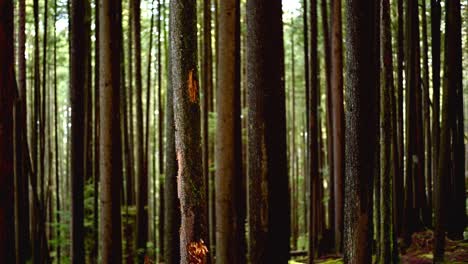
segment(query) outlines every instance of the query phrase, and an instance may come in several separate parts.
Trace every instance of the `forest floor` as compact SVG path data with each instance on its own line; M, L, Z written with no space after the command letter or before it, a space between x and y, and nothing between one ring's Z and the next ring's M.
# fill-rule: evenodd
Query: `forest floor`
M433 232L429 229L428 231L420 232L413 234L412 239L412 243L403 255L400 255L401 264L432 264L433 257L432 253L433 237ZM460 241L453 241L446 238L445 257L445 263L458 264L468 263L468 240ZM343 263L342 258L335 256L324 256L316 260L315 263L320 264L339 264ZM289 264L307 263L307 259L295 259L297 260L290 261Z

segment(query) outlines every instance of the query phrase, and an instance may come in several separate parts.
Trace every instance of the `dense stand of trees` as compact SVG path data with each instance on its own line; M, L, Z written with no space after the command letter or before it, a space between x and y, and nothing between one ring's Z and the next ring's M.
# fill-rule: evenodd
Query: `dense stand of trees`
M299 0L295 1L241 0L17 0L0 0L0 263L287 263L292 260L314 264L318 258L339 257L346 263L411 263L419 235L430 234L433 263L468 260L464 254L455 260L447 246L466 239L466 140L464 96L468 87L462 71L468 68L467 0L343 0Z

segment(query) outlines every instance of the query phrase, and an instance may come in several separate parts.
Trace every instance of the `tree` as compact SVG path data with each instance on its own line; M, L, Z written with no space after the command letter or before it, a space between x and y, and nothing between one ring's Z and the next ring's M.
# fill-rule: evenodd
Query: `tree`
M84 1L72 0L71 13L71 66L70 89L71 115L71 166L72 210L72 263L83 263L85 260L84 237L84 177L85 173L84 170L85 166L84 161L85 149L84 145L85 137L84 121L85 107L85 91L86 81L85 77L87 73L86 60L87 54L85 38L90 36L86 36L85 21L85 5Z
M197 75L197 53L196 6L195 1L184 2L177 0L170 0L171 15L170 22L171 36L184 36L183 38L172 37L170 46L171 66L172 79L171 80L174 96L175 143L178 166L178 192L180 201L181 215L180 240L180 263L185 264L193 262L193 248L203 246L208 237L208 224L206 200L206 187L203 176L201 153L199 90ZM200 258L205 258L204 254L201 254Z
M141 41L140 8L140 0L131 0L132 5L133 39L134 43L135 73L136 95L136 111L137 139L136 149L137 187L137 203L136 226L137 231L136 238L136 244L138 259L138 263L143 263L146 252L146 243L148 239L148 208L148 177L146 165L147 164L144 152L143 112L142 93L141 59Z
M120 193L122 181L122 167L120 121L120 60L121 44L119 40L122 33L121 28L121 1L103 0L100 5L99 12L99 33L100 79L100 96L99 100L100 106L99 116L100 140L99 153L100 157L101 205L102 211L101 215L102 259L102 263L121 263L122 258L121 229L120 200Z
M461 11L460 0L454 1L447 1L446 6L446 59L446 80L448 89L453 89L449 101L448 109L449 115L449 125L452 137L450 150L451 154L451 174L440 174L443 175L451 175L450 184L447 194L450 196L448 202L449 208L447 225L448 237L453 240L462 240L467 218L466 213L465 172L465 147L464 143L463 86L462 52L461 31Z
M368 76L372 70L374 58L369 51L373 49L374 30L375 10L372 1L356 0L346 0L346 14L347 26L346 43L348 43L346 61L345 102L346 100L345 147L345 164L346 170L345 175L344 226L344 235L343 248L347 249L344 253L344 263L371 263L371 231L369 227L372 221L372 186L374 170L373 166L375 150L375 145L368 142L375 142L376 136L376 112L379 104L376 100L375 76Z
M394 153L396 150L396 145L393 139L394 138L393 105L394 90L393 79L393 68L391 31L390 4L389 0L381 0L379 4L381 5L380 22L380 60L381 82L381 91L382 95L380 99L381 116L380 125L382 129L380 142L381 148L381 168L380 175L376 175L381 178L380 187L380 200L381 204L380 209L382 211L376 213L381 215L381 222L377 223L380 234L380 241L378 241L380 250L380 254L377 258L379 263L395 263L397 260L392 259L393 255L391 250L395 250L393 240L395 230L393 226L392 211L392 180L395 174L396 168L394 160Z
M319 158L318 143L318 100L319 89L318 78L319 69L318 67L317 40L318 36L317 27L317 2L313 0L310 3L310 59L309 63L310 74L309 72L310 81L309 110L308 108L309 114L308 128L310 135L308 144L309 154L310 172L309 189L308 191L309 195L308 225L309 234L308 238L309 244L308 253L309 263L313 263L313 260L316 253L318 232L317 227L317 218L319 203L318 189L319 179L318 162Z
M15 153L15 218L15 225L16 259L17 263L25 263L31 256L30 248L29 205L29 186L28 181L29 167L29 154L27 148L27 124L26 111L27 107L26 94L26 59L25 55L26 34L25 30L26 18L26 10L25 1L21 0L19 4L18 51L18 96L15 105L14 127L15 131L15 145L14 149Z
M180 244L179 231L181 219L180 218L180 203L177 191L177 173L178 169L175 145L174 102L174 94L171 82L172 71L167 72L168 82L166 93L166 146L165 151L166 161L165 166L164 197L165 207L164 216L165 221L164 224L164 259L169 264L178 264L180 261ZM167 67L171 69L170 60ZM170 28L174 25L170 24ZM173 32L171 28L169 32Z
M344 160L344 134L343 91L343 79L342 72L343 68L342 55L342 36L341 13L341 0L332 0L332 15L331 50L332 48L331 57L331 88L332 116L333 158L334 192L335 212L334 216L335 242L335 248L337 252L341 252L341 247L343 224L343 196Z
M13 16L13 1L5 0L0 0L0 14L2 18L0 21L0 59L2 62L0 65L0 150L0 182L0 191L1 195L0 204L0 259L9 263L15 263L15 255L14 210L14 152L13 139L14 135L13 126L13 110L16 93L16 82L14 74Z
M218 50L223 56L219 57L217 84L218 89L217 96L217 133L215 154L216 160L216 175L215 179L216 197L216 263L245 263L245 232L244 228L245 216L245 195L242 190L243 173L242 166L242 153L240 109L240 0L220 1L218 8L219 35Z
M249 223L249 254L251 263L286 263L289 259L290 211L286 159L286 143L285 94L283 78L284 72L282 18L281 1L249 0L247 4L247 100L249 125L248 132L249 136L248 149Z

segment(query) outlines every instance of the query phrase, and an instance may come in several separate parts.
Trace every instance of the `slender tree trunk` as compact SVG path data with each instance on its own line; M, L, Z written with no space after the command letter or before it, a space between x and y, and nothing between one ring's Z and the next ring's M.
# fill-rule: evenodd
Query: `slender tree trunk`
M308 15L308 0L303 0L303 27L304 63L304 81L305 87L304 86L305 95L305 101L306 109L309 109L310 84L309 69L309 29L308 22L309 24ZM308 224L308 208L307 204L308 202L308 197L306 193L308 192L308 177L310 169L310 161L308 157L310 156L308 147L309 135L309 111L305 110L305 130L306 134L305 138L305 142L304 169L305 167L303 190L304 194L303 197L305 197L304 202L304 222L303 224L306 231Z
M392 154L396 151L396 146L393 141L395 130L393 126L393 120L392 116L393 106L393 95L394 91L393 76L392 44L391 31L390 4L389 0L381 0L379 4L381 5L380 22L380 51L381 89L382 95L380 99L381 116L380 123L382 130L380 142L381 148L381 174L376 177L381 177L380 190L381 211L376 213L381 215L381 222L377 223L381 232L380 239L380 255L378 256L379 263L386 264L395 263L392 252L394 233L392 214L392 199L387 198L392 196L392 181L396 169L393 158L396 157Z
M166 97L166 147L165 149L167 162L165 164L165 169L166 175L164 185L164 198L165 206L164 217L166 221L164 223L164 243L165 262L169 264L178 264L180 261L180 242L179 231L181 219L180 218L180 203L177 191L177 171L178 171L175 147L175 135L174 112L174 99L173 87L171 82L172 72L171 61L170 57L167 66L169 70L167 73L168 80L167 84ZM173 31L171 27L169 32ZM170 27L174 26L170 23Z
M249 132L248 155L249 165L248 170L249 188L249 231L250 243L249 254L251 263L287 263L289 257L290 213L286 156L285 92L283 79L284 75L284 60L281 1L249 0L247 4L247 54L248 104ZM272 46L268 43L278 43Z
M346 101L345 156L345 162L346 170L345 175L344 236L343 248L347 249L344 253L344 263L371 263L371 230L370 226L372 221L372 187L375 156L375 145L368 142L376 142L376 112L378 108L374 76L369 74L373 69L375 60L372 54L374 35L375 8L370 1L358 0L346 0L346 13L347 27L346 42L348 43L346 61L346 73L345 89Z
M85 135L84 123L85 107L85 85L86 87L85 77L87 69L86 64L86 45L85 41L86 36L85 21L85 5L84 1L72 0L71 13L71 70L70 91L71 113L71 171L72 205L72 229L71 233L72 241L72 248L71 255L72 263L84 263L85 259L84 238L84 178L85 174L84 167L85 167L84 160L85 149L84 145Z
M342 36L341 13L341 0L332 0L332 23L331 44L332 48L331 59L331 89L332 111L332 125L333 147L333 164L335 215L334 213L335 245L335 249L337 252L341 252L342 245L341 245L343 225L343 197L344 159L344 124L343 101L343 78L342 71L343 67L342 54Z
M206 201L206 186L203 176L201 152L199 93L199 87L197 78L196 3L192 1L183 3L176 0L170 0L171 19L171 36L184 36L183 42L181 38L172 38L170 47L171 61L172 84L174 95L174 109L176 154L178 162L178 195L180 200L181 216L180 241L180 263L185 264L190 263L198 258L205 264L206 252L194 255L194 247L205 247L204 243L208 238L208 219Z
M0 150L0 189L2 196L0 203L0 259L8 263L15 263L14 204L14 144L13 115L14 101L17 93L16 88L16 82L14 74L14 50L13 37L14 33L13 26L13 1L7 0L0 0L0 13L2 18L0 21L0 58L2 62L0 65Z
M291 119L290 152L288 155L290 158L290 162L289 167L291 168L290 175L291 193L290 197L291 209L291 234L292 250L296 250L297 246L297 240L298 240L296 216L297 208L295 205L295 194L296 192L295 177L297 177L297 164L296 145L295 136L296 132L295 127L296 127L295 94L295 55L294 48L295 50L294 35L294 20L291 20L291 81L291 91L290 98L291 104L290 108L291 114Z
M403 39L403 0L397 0L397 14L398 19L397 42L397 77L396 100L396 124L395 128L397 139L397 147L398 167L395 172L394 189L395 187L394 198L394 206L393 211L396 221L395 227L397 236L401 235L403 214L404 190L403 184L404 168L404 159L403 142L404 138L403 131L403 65L404 58Z
M428 44L426 10L426 0L423 0L421 7L422 17L422 59L423 63L422 78L422 92L423 130L424 146L425 152L423 157L425 161L424 174L426 185L426 190L427 204L426 202L423 218L425 226L432 227L432 175L431 152L431 126L430 113L429 80L429 70L428 55L429 57Z
M134 51L135 63L136 104L137 111L136 115L137 119L137 142L136 146L137 190L136 238L136 246L138 258L138 263L143 263L146 252L146 243L148 239L148 234L147 230L148 226L148 189L147 187L148 181L146 164L144 154L143 110L142 104L142 87L141 64L141 49L140 4L140 0L131 0L133 4L132 8L133 36L135 47Z
M309 66L310 72L310 81L309 110L309 131L310 135L308 148L309 150L310 173L309 188L309 205L308 226L309 234L308 239L309 243L308 254L308 263L313 263L316 254L317 244L317 230L316 226L318 203L318 170L318 157L319 153L318 144L318 95L319 91L318 74L319 70L318 66L317 43L317 4L316 0L310 0L310 7L310 56Z
M441 41L440 25L441 21L441 9L439 0L431 0L431 35L432 39L431 43L432 63L432 83L433 95L432 106L433 104L432 125L432 179L434 183L433 194L433 202L434 212L436 209L436 188L438 176L439 153L440 131L440 63ZM433 215L437 216L436 211Z
M245 219L245 200L242 185L243 179L242 158L240 92L240 0L232 0L219 2L218 19L220 25L219 29L218 50L223 56L219 57L217 75L217 107L218 113L216 147L216 172L215 185L216 191L216 246L216 263L245 263L245 249L246 245L244 225Z
M120 63L121 43L120 41L122 32L121 25L121 1L103 0L100 5L99 10L99 55L100 69L99 74L100 88L99 104L100 102L99 138L100 142L99 149L100 160L101 200L101 211L102 251L101 255L102 259L102 263L121 263L122 258L120 202L120 193L122 177L122 167L120 121Z
M54 0L54 117L55 147L55 184L56 206L56 216L55 220L58 225L60 225L61 219L59 211L61 210L60 199L60 166L59 139L59 132L58 127L59 123L58 114L58 103L57 86L58 82L57 77L57 44L56 25L58 16L57 9L57 0ZM57 263L60 264L61 262L61 248L60 244L57 244L56 249L56 255ZM61 236L60 228L56 228L56 239L59 240Z
M162 75L161 46L162 44L160 34L161 36L161 20L166 22L165 13L162 19L159 14L158 22L158 79L158 112L160 117L158 127L159 130L158 135L159 163L159 198L160 196L159 210L160 214L159 215L159 243L162 249L160 253L163 257L165 255L164 251L165 237L163 234L166 220L165 213L165 178L163 177L165 170L164 152L163 148L164 130L164 110L162 90L163 89L162 82ZM162 6L160 1L158 7L159 11L158 14L162 13ZM165 0L164 0L163 4L166 9L166 4ZM168 56L167 49L166 51L166 57ZM166 84L166 94L168 87ZM164 36L166 31L164 30ZM172 107L172 104L169 106Z

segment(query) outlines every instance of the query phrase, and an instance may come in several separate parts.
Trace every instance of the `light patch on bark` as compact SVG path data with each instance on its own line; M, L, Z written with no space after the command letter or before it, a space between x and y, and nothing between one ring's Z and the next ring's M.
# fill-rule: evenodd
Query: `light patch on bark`
M194 76L194 69L191 69L188 76L188 81L187 86L188 84L188 90L189 98L192 103L197 103L198 98L197 93L198 95L198 84L196 78L196 76Z
M182 159L182 155L178 150L176 154L177 158L178 165L177 182L177 191L179 199L181 199L182 186L181 181L182 183L182 178L181 174L182 174L183 163Z

